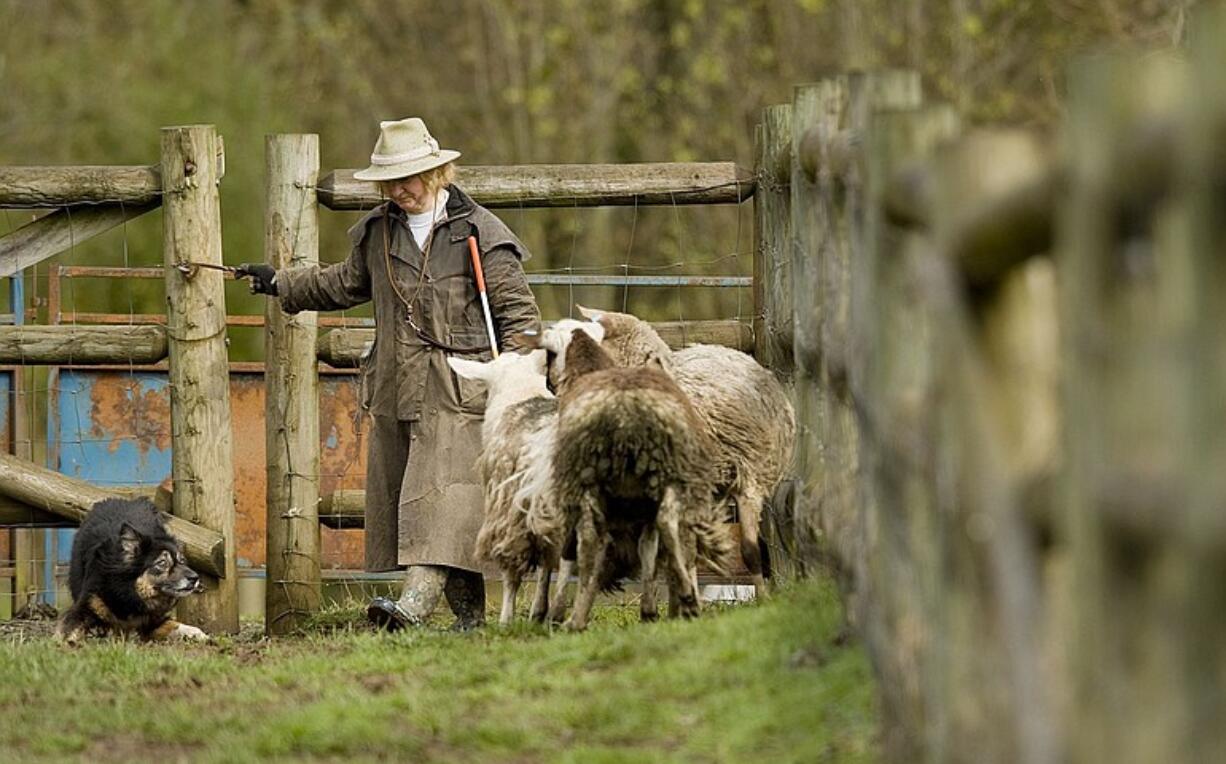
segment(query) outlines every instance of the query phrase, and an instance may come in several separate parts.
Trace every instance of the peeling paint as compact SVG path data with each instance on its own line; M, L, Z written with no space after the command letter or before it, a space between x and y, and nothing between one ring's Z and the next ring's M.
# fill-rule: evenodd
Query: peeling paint
M154 487L171 476L169 384L165 373L64 369L60 374L55 404L58 416L51 419L59 428L50 436L59 442L59 471L102 485L143 485ZM237 557L241 566L262 567L265 561L266 481L264 418L264 374L244 371L231 373L232 442L235 473ZM321 461L320 492L364 488L365 450L354 414L358 411L356 387L351 374L325 374L320 381ZM321 529L321 565L326 569L361 569L363 565L363 530Z

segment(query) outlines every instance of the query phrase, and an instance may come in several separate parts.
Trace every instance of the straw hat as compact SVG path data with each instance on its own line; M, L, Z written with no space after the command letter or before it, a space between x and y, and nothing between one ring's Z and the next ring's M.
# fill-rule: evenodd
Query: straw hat
M438 143L429 133L423 121L419 118L414 117L396 121L384 121L380 123L380 134L371 157L371 165L366 169L355 172L353 177L358 180L371 181L385 181L412 176L443 165L460 157L460 152L440 148Z

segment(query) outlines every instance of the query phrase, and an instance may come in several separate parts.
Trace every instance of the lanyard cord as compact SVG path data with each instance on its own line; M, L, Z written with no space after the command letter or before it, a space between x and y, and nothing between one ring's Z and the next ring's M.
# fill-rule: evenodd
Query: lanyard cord
M437 220L437 209L436 207L426 243L418 280L412 298L406 299L398 286L392 269L390 253L390 210L384 217L384 256L387 275L392 289L407 311L407 321L418 337L428 344L451 353L470 353L483 351L490 348L484 346L468 348L459 348L443 343L417 324L414 319L413 303L417 301L425 282L430 252L434 243L435 224Z

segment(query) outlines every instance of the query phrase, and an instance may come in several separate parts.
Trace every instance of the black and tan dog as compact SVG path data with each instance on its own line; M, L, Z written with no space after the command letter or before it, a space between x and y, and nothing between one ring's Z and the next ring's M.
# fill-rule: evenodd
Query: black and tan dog
M70 644L75 644L88 634L136 634L145 639L160 640L172 639L207 640L207 635L199 628L179 623L170 618L170 612L179 599L202 590L199 575L186 564L181 545L167 530L157 509L149 500L106 499L94 505L79 528L73 544L69 580L73 603L57 625L57 637Z

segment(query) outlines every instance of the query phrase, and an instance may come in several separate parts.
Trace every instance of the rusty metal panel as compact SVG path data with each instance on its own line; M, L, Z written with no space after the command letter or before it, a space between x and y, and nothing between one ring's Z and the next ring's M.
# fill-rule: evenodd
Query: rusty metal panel
M139 485L154 487L169 479L171 473L169 384L165 372L65 368L60 371L53 403L50 439L58 444L58 470L96 484L124 486ZM265 492L264 379L262 371L232 371L230 389L237 512L236 537L238 565L248 569L265 565ZM356 426L357 397L353 374L323 374L320 386L321 446L321 493L364 486L365 450ZM325 569L360 569L364 563L362 530L335 530L322 528L322 564Z

